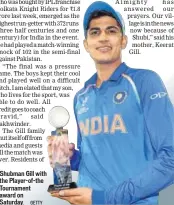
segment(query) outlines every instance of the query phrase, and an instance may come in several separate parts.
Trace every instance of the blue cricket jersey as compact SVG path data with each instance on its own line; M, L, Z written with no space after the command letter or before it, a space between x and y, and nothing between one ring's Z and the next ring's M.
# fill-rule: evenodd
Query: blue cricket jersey
M78 186L92 188L92 204L158 204L158 194L160 190L169 185L174 181L174 117L173 106L169 100L167 92L163 83L159 77L155 72L148 70L130 68L123 62L115 71L108 80L103 82L99 88L96 87L97 74L94 74L85 84L84 88L77 93L74 100L74 109L77 122L78 132L78 147L79 151L76 150L71 160L72 170L79 170Z

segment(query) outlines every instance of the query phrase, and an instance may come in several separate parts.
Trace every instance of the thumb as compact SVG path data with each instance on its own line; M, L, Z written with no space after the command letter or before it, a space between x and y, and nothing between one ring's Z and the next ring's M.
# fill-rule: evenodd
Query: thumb
M69 143L69 148L70 150L74 150L75 148L75 144L73 143Z

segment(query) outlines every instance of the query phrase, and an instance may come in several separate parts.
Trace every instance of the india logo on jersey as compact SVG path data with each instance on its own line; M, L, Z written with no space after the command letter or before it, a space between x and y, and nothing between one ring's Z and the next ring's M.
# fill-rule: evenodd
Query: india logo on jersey
M115 115L109 117L108 115L104 115L103 117L99 116L97 116L90 118L85 119L85 121L80 121L79 123L79 127L81 132L83 136L94 135L104 133L108 133L113 134L118 131L122 133L127 133L127 130L124 121L121 116L122 115L117 114L113 114Z

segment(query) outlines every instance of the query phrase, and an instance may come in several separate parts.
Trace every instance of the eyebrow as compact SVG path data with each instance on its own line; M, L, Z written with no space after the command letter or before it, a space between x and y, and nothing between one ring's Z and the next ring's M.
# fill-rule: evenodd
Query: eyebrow
M120 27L118 26L109 26L105 29L117 28L115 29L119 28L120 30Z
M96 30L100 30L100 28L98 27L93 27L88 29L90 30L88 31Z
M121 28L118 26L110 26L106 27L106 31L108 29L116 28L114 29ZM96 30L100 30L100 28L98 27L93 27L88 29L90 30L88 31Z

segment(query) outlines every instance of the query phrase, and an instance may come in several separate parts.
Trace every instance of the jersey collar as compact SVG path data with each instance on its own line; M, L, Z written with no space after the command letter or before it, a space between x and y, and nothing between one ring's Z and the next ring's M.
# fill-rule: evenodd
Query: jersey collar
M108 80L113 81L117 81L117 80L121 75L123 73L128 69L127 65L123 62L124 63L121 63L113 73ZM85 87L88 87L90 85L96 85L97 75L97 73L95 73L90 79L85 82Z

